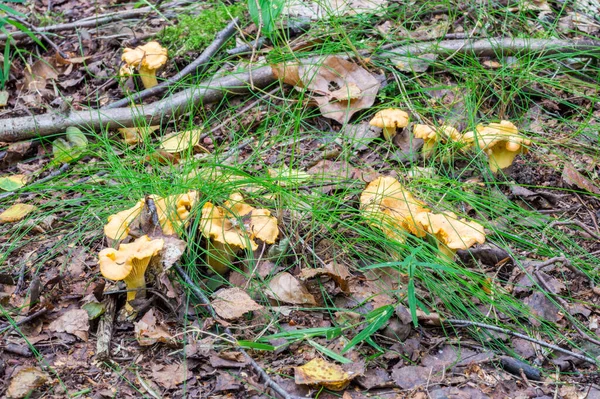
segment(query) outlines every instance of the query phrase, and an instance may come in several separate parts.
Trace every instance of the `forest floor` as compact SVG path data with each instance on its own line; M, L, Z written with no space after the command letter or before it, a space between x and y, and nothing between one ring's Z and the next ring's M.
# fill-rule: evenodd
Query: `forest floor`
M0 396L14 398L434 398L600 398L600 30L596 0L466 2L455 0L402 2L378 0L223 3L183 1L45 0L38 2L2 2L4 51L0 55L0 126L17 126L0 133ZM200 67L152 96L120 106L131 118L114 122L107 106L142 90L139 68L120 78L123 50L156 41L166 48L169 60L157 73L158 82L169 79L194 61L235 17L228 41ZM148 257L145 292L103 276L98 260L147 238L161 248ZM149 117L152 107L213 87L225 94ZM406 111L406 123L388 130L368 125L377 112L391 108ZM42 118L51 114L60 130L42 126L17 137L18 125ZM495 164L511 147L516 156L511 166ZM72 122L87 111L100 125ZM106 268L141 263L119 258ZM58 30L33 32L66 23L78 25ZM431 126L424 140L417 131Z

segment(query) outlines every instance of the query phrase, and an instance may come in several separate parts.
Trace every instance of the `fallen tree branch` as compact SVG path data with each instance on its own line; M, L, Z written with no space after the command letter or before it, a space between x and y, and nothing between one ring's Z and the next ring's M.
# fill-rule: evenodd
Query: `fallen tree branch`
M124 12L110 13L92 18L77 21L70 23L59 24L36 28L35 33L41 34L72 30L80 28L96 27L100 25L122 20L137 18L153 11L157 7L144 7L139 9L129 10ZM7 34L0 34L0 41L4 41L8 39L18 40L28 36L26 32L18 31ZM194 0L181 0L161 5L159 8L163 8L170 9L176 6L179 6L194 2Z
M259 364L242 348L240 347L235 349L240 352L253 368L260 376L264 382L265 385L273 390L283 399L296 399L296 396L291 395L269 376ZM218 318L210 302L202 290L200 290L178 263L174 267L188 286L194 295L204 304L206 309L213 319L217 320ZM233 342L237 342L229 328L225 327L224 330L227 337L229 339Z
M428 42L418 43L402 46L379 54L377 58L385 59L400 55L415 55L431 53L441 56L459 54L474 54L478 56L494 56L499 54L508 55L523 52L550 54L582 52L588 52L597 56L600 52L600 41L594 40L566 40L544 39L501 38L496 38L457 40L443 40L439 42Z
M227 94L241 94L249 91L253 85L261 88L275 81L275 77L269 65L251 71L219 78L206 82L197 87L189 88L170 97L147 105L133 108L118 108L103 110L91 110L79 111L64 115L56 112L39 115L0 120L0 141L9 142L21 140L33 137L45 136L65 131L67 127L76 126L85 129L97 129L111 124L115 127L132 127L136 121L143 120L151 124L157 124L190 108L190 106L217 101ZM583 52L596 56L600 53L600 42L589 40L569 41L565 40L533 39L492 38L484 40L449 40L436 43L421 43L404 46L374 56L384 59L399 55L415 55L429 53L444 55L463 53L473 53L477 55L512 54L525 51L545 54Z
M178 73L170 78L153 87L136 93L128 97L107 105L102 109L112 109L126 106L154 95L160 94L167 90L170 86L179 81L188 75L196 71L201 66L211 60L224 43L235 33L237 24L239 23L239 18L235 18L222 30L218 32L214 40L197 58Z
M275 78L270 67L266 66L247 72L230 75L204 82L195 87L189 88L159 101L139 107L76 111L65 115L57 112L31 116L0 120L0 141L9 142L17 141L35 137L41 137L63 132L70 126L78 126L83 129L94 130L109 127L117 128L122 127L130 127L143 120L150 124L157 124L164 123L171 118L189 110L194 106L218 101L226 95L242 94L250 89L250 78L251 74L255 86L262 88L273 82Z
M537 344L541 346L546 347L589 363L597 365L599 361L590 357L580 354L571 351L549 343L527 336L527 335L518 333L511 330L488 324L481 323L468 320L447 319L443 320L443 323L449 324L454 327L467 327L471 326L478 327L488 330L498 332L529 341Z

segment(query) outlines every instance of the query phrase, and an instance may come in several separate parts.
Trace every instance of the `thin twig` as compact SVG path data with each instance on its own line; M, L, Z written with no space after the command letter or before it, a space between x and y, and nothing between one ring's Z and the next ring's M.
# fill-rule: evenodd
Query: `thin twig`
M554 350L561 353L572 356L580 360L593 364L599 364L598 360L592 358L581 354L576 353L553 344L548 343L507 329L492 325L468 320L450 319L446 319L442 322L452 325L454 327L474 326L489 330L498 332L523 339Z
M591 237L595 239L600 241L600 235L599 235L586 225L582 222L578 220L570 220L566 221L554 221L549 224L545 229L549 229L555 226L566 225L575 225L579 227L589 234Z
M251 365L254 370L258 373L263 380L265 385L274 390L282 399L300 399L295 396L289 394L279 384L269 377L269 376L259 364L242 348L238 347L237 349ZM205 307L213 319L217 319L218 318L209 300L205 295L202 290L197 287L180 265L175 264L174 267L197 298ZM228 338L235 342L237 341L228 327L224 327L224 331Z
M276 88L268 92L261 96L257 99L244 107L238 110L232 115L228 117L219 124L206 133L205 133L200 136L200 140L201 140L217 132L224 127L229 124L233 120L238 118L249 110L256 107L262 100L266 98L275 94L281 87L276 87Z
M103 109L112 109L126 106L131 103L135 103L151 96L160 94L179 81L190 74L195 72L204 64L208 63L222 46L235 32L236 26L240 18L236 18L217 34L214 40L197 58L178 73L170 78L153 87L136 93L126 98L122 99L103 107Z
M32 183L33 184L41 184L51 180L57 176L58 176L65 172L69 169L70 165L67 163L63 163L60 168L55 170L51 172L46 176ZM8 192L1 194L0 195L0 199L3 199L11 196L16 194L17 192L12 191L14 192Z
M537 279L539 283L546 292L554 298L560 303L564 310L564 314L571 324L579 334L581 338L596 345L600 346L600 340L595 339L591 337L587 334L579 327L578 322L569 312L568 308L569 304L562 298L558 295L554 293L548 285L541 273L538 266L533 273Z
M48 309L44 307L39 310L28 316L0 330L0 334L10 331L15 328L24 324L29 323L29 322L46 313Z
M79 20L74 22L47 26L37 28L37 33L44 34L63 31L72 30L80 28L84 28L95 27L103 24L107 24L112 22L130 19L136 19L143 15L147 14L153 11L156 7L144 7L142 8L120 12L107 13L103 15L99 15ZM18 31L7 34L0 34L0 41L4 41L8 39L17 40L28 36L26 32ZM194 2L196 0L180 0L162 5L161 8L168 9Z
M10 17L10 19L13 19L22 24L28 28L32 31L38 34L41 38L43 40L48 44L64 59L68 59L68 56L63 52L60 49L45 33L40 31L40 29L34 26L30 23L17 16L13 14Z

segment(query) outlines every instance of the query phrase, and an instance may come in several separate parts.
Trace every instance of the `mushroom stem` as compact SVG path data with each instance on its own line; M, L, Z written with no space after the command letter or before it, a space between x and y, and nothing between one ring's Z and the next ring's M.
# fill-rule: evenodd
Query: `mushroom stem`
M207 264L217 273L222 275L226 273L229 268L229 265L235 257L235 252L230 245L225 244L215 240L211 240L208 244L207 259Z
M142 67L139 71L141 80L145 89L149 89L159 84L158 83L156 76L156 70L147 69Z
M383 134L386 140L389 141L390 141L395 137L396 133L396 127L384 127L383 130Z
M444 244L440 242L438 242L438 249L440 252L440 256L439 257L443 259L444 257L443 255L447 256L450 260L453 260L455 256L457 251L451 249Z
M125 284L128 291L127 294L127 303L128 303L136 299L138 292L140 295L140 297L145 297L146 292L145 291L146 286L145 277L145 273L131 273L128 277L123 280Z

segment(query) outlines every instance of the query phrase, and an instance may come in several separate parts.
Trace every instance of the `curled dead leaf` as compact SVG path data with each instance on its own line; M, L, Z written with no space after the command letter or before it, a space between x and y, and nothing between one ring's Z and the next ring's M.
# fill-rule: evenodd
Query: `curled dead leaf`
M329 56L324 59L320 58L313 58L305 61L301 64L295 62L291 64L279 64L272 67L275 76L284 82L300 88L305 87L313 93L313 99L324 116L343 124L349 121L353 114L361 110L372 106L380 87L380 83L369 71L354 63L337 56Z
M316 301L313 295L309 293L305 286L296 278L289 273L285 272L281 272L272 278L269 284L269 291L266 293L273 299L292 304L301 305L316 305Z

